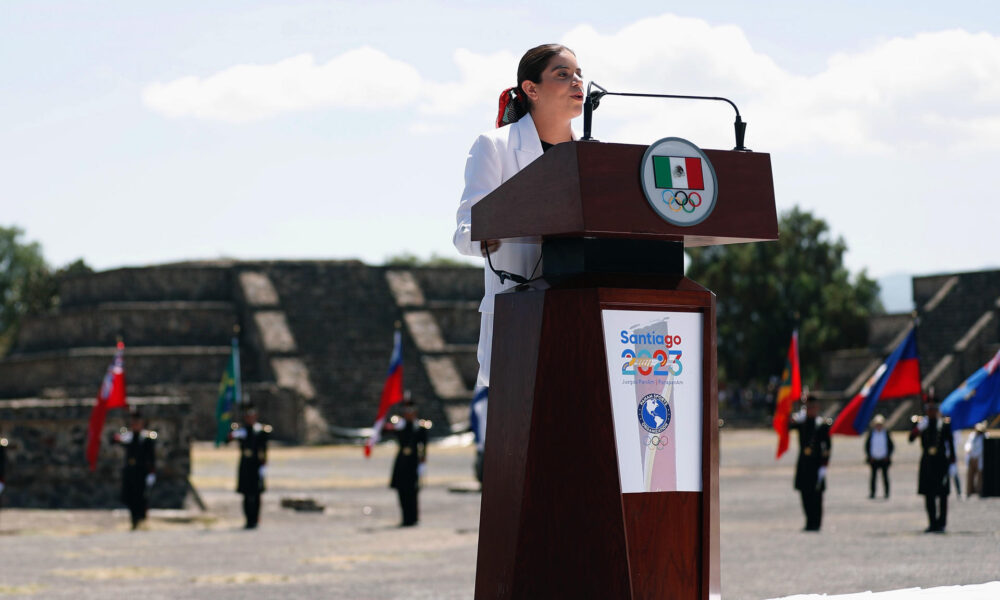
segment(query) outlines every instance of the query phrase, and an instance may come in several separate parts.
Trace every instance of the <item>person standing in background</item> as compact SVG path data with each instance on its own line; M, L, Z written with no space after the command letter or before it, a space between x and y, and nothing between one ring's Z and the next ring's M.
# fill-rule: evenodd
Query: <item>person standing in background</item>
M807 395L804 401L805 408L794 415L789 424L789 429L798 431L800 450L798 457L794 483L795 489L799 490L806 521L803 531L813 532L821 530L823 494L826 488L826 475L832 448L830 429L832 422L819 415L819 402L813 397Z
M155 442L157 438L157 432L145 429L145 421L139 409L134 407L130 410L130 427L112 435L112 443L116 443L125 447L125 455L122 476L121 500L129 509L131 517L131 528L135 531L146 518L150 491L156 480L155 467Z
M948 496L950 492L950 480L957 476L954 441L949 419L940 417L936 400L931 392L927 397L925 405L925 416L914 419L914 424L909 435L910 444L920 437L922 449L918 479L918 494L924 495L929 524L924 533L943 533L946 527Z
M417 421L415 404L409 399L403 401L403 418L393 417L385 428L396 436L399 448L394 462L390 486L397 490L402 514L401 526L406 527L416 525L419 519L418 504L419 481L425 470L426 461L428 430L431 424L425 420Z
M243 426L234 425L229 437L240 442L240 460L238 470L237 492L243 495L243 510L245 517L245 529L254 529L258 526L261 504L261 496L265 489L265 482L268 440L272 431L272 427L258 422L256 408L248 401L241 405L243 417Z
M869 499L875 498L877 473L881 470L884 490L884 497L888 500L890 492L888 469L891 464L891 457L894 450L894 445L889 432L884 429L885 418L881 415L876 415L872 422L872 427L869 431L865 443L865 449L867 461L871 469Z
M982 459L983 455L986 426L986 422L981 422L976 424L973 430L969 435L964 447L966 453L967 473L966 493L967 497L971 497L975 493L982 494Z
M5 487L5 467L6 461L5 454L8 444L8 440L0 435L0 506L2 506L2 500Z

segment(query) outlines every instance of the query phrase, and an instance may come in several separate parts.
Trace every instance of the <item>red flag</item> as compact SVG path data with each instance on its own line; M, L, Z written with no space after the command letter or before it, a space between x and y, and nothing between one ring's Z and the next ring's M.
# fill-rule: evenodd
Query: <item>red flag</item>
M105 421L107 411L114 408L127 407L126 398L124 367L123 359L124 343L119 340L114 357L106 372L93 409L90 416L86 453L86 458L92 472L96 469L101 434Z
M383 426L390 407L403 399L402 359L401 334L397 328L394 335L394 347L385 383L382 390L379 408L373 428L373 434L366 442L364 453L366 457L370 457L372 446L379 441Z
M878 401L921 394L921 388L916 330L915 325L902 341L870 377L860 391L841 412L836 419L830 433L855 436L861 435L866 430L875 410L875 406Z
M773 421L773 426L779 437L776 459L780 458L788 449L789 441L788 422L792 407L796 401L801 399L801 385L800 368L798 354L798 342L797 329L792 335L780 386L777 392L776 406Z

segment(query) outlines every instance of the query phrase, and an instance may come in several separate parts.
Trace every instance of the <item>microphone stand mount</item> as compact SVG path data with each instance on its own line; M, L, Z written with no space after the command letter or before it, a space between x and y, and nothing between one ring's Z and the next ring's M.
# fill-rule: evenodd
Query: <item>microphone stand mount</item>
M736 105L729 99L722 97L718 97L687 95L657 94L610 92L592 80L588 85L584 103L584 132L581 141L599 141L591 136L593 113L598 107L602 98L607 95L614 96L661 98L676 99L706 100L727 102L733 108L736 114L734 126L736 145L732 150L747 152L752 151L744 146L745 132L747 123L743 121Z

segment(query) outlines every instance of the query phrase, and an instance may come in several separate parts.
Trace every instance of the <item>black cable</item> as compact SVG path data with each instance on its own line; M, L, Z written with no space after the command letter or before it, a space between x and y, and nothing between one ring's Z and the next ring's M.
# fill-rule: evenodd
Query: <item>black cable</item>
M497 275L502 285L507 279L519 284L528 284L541 278L539 277L534 277L542 258L541 253L531 273L532 278L528 279L523 276L494 268L491 259L488 245L484 242L483 247L489 268Z

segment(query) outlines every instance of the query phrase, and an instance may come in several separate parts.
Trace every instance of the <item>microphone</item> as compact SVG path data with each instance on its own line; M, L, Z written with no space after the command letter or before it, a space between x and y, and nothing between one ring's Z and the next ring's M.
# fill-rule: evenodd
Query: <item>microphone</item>
M598 141L591 136L593 112L599 106L600 100L608 91L601 86L592 81L588 83L587 92L584 103L584 110L583 114L584 122L584 134L581 141ZM592 86L599 89L595 91L591 91Z
M591 136L593 113L599 105L601 98L607 95L620 96L702 100L721 101L725 102L732 106L736 114L734 125L736 144L733 150L737 151L750 152L751 150L745 147L744 142L747 123L743 121L736 105L729 99L721 97L686 95L610 92L595 82L588 82L587 92L584 103L584 134L580 141L599 141Z

